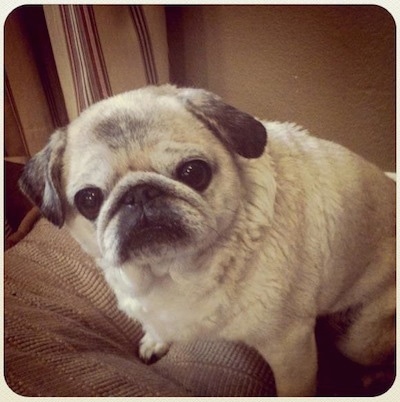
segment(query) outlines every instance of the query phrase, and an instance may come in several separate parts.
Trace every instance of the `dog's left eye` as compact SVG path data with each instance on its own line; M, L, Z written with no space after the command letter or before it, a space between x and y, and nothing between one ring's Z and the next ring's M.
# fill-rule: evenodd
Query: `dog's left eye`
M103 193L99 188L95 187L91 187L80 190L74 197L75 204L79 212L85 217L90 220L96 219L99 213L101 206L103 202Z
M208 186L211 181L212 175L212 170L209 164L203 160L197 159L193 160L187 161L178 166L176 173L177 179L194 189L198 191L204 191Z

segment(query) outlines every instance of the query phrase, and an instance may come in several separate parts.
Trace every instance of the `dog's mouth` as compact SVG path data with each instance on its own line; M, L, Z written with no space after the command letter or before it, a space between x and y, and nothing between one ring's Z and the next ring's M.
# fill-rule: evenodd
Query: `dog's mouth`
M98 232L103 254L105 258L117 265L124 263L130 260L143 261L154 261L166 258L174 258L179 255L194 252L212 242L213 237L209 236L215 226L214 216L210 212L206 202L192 191L186 191L185 187L178 191L173 182L160 183L158 178L152 182L148 179L145 183L136 181L135 184L121 184L115 197L110 198L104 208L99 220Z
M126 242L129 243L129 248L140 249L144 246L149 246L163 243L164 244L172 244L185 237L186 233L177 223L171 222L167 223L152 222L148 222L137 227L134 227L126 237Z
M120 211L118 228L120 249L119 254L121 261L126 261L127 259L145 255L161 255L167 251L185 243L189 240L189 234L182 223L180 216L164 206L154 206L149 203L149 205L145 205L129 207L122 211Z

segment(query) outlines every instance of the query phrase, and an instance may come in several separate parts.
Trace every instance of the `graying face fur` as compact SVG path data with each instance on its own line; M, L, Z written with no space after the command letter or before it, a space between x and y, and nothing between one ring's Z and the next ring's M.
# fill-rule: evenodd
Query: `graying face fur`
M55 133L46 148L30 161L20 182L22 190L40 207L44 216L60 227L66 222L79 239L79 232L89 233L97 244L92 254L100 254L115 264L121 264L133 258L161 258L208 247L232 225L241 197L240 172L235 158L257 158L263 153L266 142L266 132L264 126L252 117L224 103L213 94L200 90L164 86L147 88L120 95L92 106L66 128Z

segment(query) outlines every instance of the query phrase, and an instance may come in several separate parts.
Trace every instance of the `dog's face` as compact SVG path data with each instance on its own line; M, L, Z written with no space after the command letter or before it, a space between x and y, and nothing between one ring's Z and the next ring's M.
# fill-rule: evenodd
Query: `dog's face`
M55 133L46 147L28 163L20 183L23 190L41 209L45 217L60 227L65 222L74 236L91 255L105 259L115 266L131 260L140 261L165 259L188 253L200 252L212 246L233 224L242 199L246 197L239 160L259 157L263 153L266 142L266 132L264 126L252 117L225 104L217 97L205 91L164 86L147 88L123 94L98 103L87 110L66 128Z

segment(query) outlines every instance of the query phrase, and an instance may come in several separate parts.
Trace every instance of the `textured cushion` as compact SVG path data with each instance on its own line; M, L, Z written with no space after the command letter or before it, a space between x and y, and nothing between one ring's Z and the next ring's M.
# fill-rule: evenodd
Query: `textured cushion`
M5 253L5 376L8 384L15 393L30 396L254 396L275 394L272 374L267 364L254 350L243 345L221 341L202 340L197 342L173 345L168 354L159 361L151 365L145 365L138 359L137 348L142 334L140 325L127 317L117 309L114 297L104 281L101 273L90 258L83 253L65 229L57 229L44 220L40 220L29 235Z

